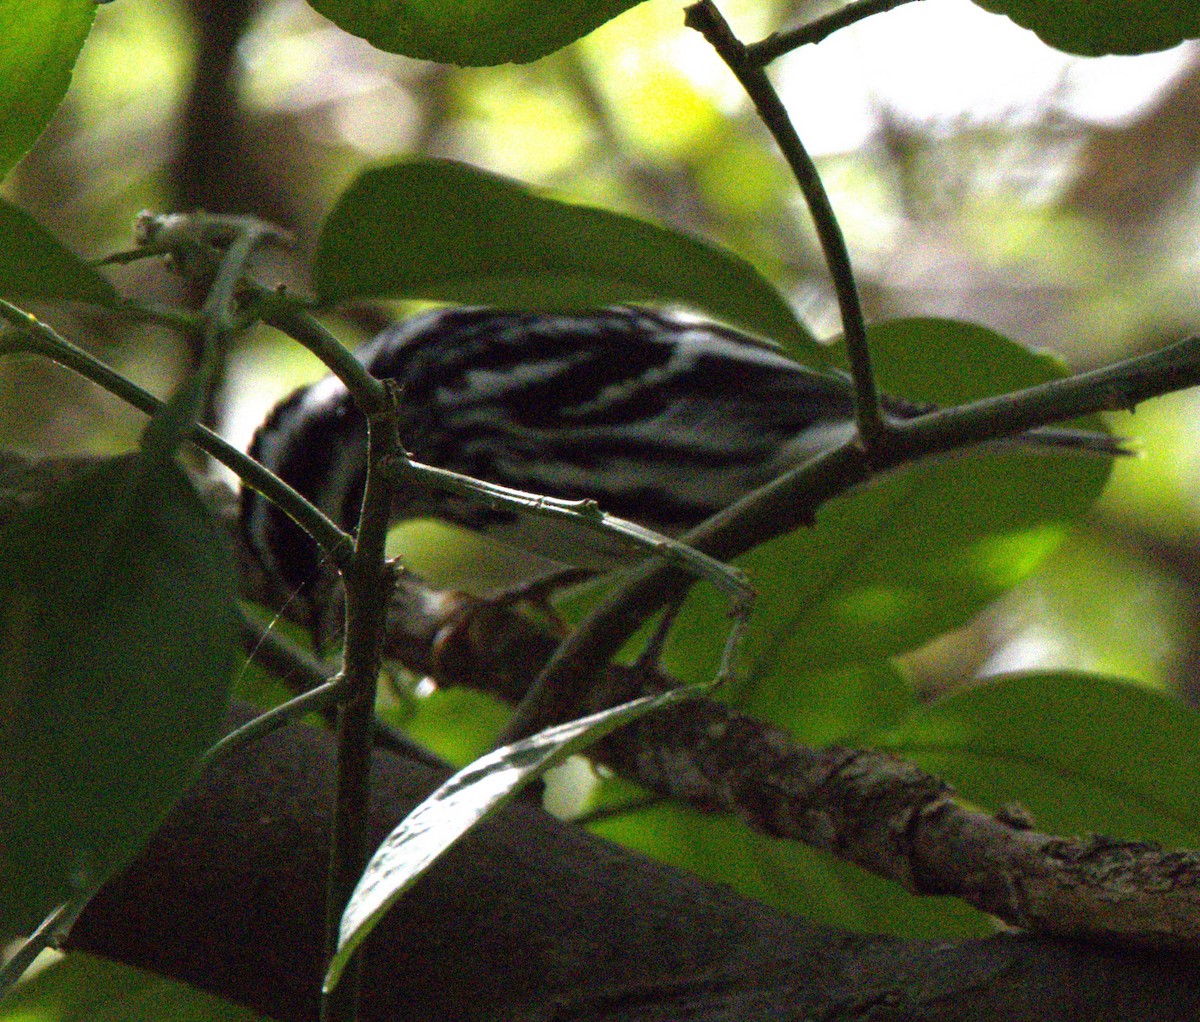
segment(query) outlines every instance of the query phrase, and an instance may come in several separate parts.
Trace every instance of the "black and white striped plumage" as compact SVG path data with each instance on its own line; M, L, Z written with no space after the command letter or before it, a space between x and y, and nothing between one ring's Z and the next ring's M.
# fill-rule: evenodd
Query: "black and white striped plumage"
M402 441L415 459L513 488L564 498L594 498L602 509L669 535L690 527L786 470L854 433L851 383L841 374L808 370L766 344L731 329L663 313L625 307L569 316L465 308L438 311L391 326L357 353L372 375L401 381ZM366 431L343 386L332 377L293 394L273 412L254 438L250 453L348 528L356 521L363 483ZM565 535L541 518L518 519L511 513L419 491L399 495L394 518L436 517L478 529L555 560L590 567L611 566L620 546L597 550L595 535ZM289 519L258 495L247 490L242 511L247 538L269 573L291 592L318 577L314 547ZM1115 453L1120 447L1104 434L1048 429L1027 437L1032 442ZM890 413L906 418L929 409L889 397L884 404Z

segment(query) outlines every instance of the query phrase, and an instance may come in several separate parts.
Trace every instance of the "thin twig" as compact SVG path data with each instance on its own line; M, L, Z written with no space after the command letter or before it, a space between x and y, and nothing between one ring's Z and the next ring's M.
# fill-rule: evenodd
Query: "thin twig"
M838 31L871 16L889 11L915 0L861 0L851 3L830 14L818 18L794 29L773 33L762 40L746 47L747 57L751 63L762 67L783 55L805 45L817 43Z
M540 495L488 482L448 470L407 459L394 463L392 471L402 476L411 474L415 484L484 502L491 507L511 509L517 513L570 521L583 530L593 530L608 536L615 536L627 543L632 554L656 555L678 563L693 575L709 582L731 601L735 610L752 605L754 594L744 574L737 568L714 559L677 540L603 511L594 499L571 500Z
M333 679L257 716L252 720L226 735L209 750L198 763L198 769L204 769L245 745L296 721L310 713L322 711L336 703L340 697L342 690L340 679Z
M261 315L264 321L295 340L319 358L347 388L358 408L368 415L385 408L387 400L383 383L369 374L360 361L314 316L295 297L282 292L254 286L255 293L262 301Z
M685 24L701 33L738 79L788 162L809 207L837 298L855 395L855 411L861 442L870 458L886 446L889 429L883 418L867 340L864 316L844 237L817 169L800 139L782 103L761 66L750 61L747 52L711 0L702 0L686 9Z
M271 626L257 620L243 611L240 615L241 641L248 658L271 673L296 694L310 692L333 680L337 672L330 663L319 660ZM440 771L450 771L451 765L394 727L377 718L374 722L374 747L378 749L391 752ZM319 708L332 725L337 722L330 715L331 706Z
M1143 401L1168 392L1200 385L1200 337L1190 337L1153 352L1139 355L1105 367L1012 392L945 409L893 425L891 454L900 463L987 440L1016 435L1032 428L1101 411L1130 410Z

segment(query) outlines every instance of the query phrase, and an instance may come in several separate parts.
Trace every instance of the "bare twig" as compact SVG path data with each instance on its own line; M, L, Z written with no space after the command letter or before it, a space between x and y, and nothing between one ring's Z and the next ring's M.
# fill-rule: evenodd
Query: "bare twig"
M915 0L858 0L860 2L850 3L830 14L818 18L794 29L773 33L759 42L746 46L747 57L753 63L762 67L783 55L805 45L817 43L838 31L871 16L889 11Z

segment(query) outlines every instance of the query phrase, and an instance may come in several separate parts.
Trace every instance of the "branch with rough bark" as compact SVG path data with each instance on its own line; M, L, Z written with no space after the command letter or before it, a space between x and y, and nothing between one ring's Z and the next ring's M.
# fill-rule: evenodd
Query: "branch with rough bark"
M947 783L888 753L834 747L816 750L799 745L786 732L715 701L693 700L642 718L611 735L589 751L599 762L652 791L704 810L729 813L762 833L819 848L923 895L952 895L1017 927L1041 933L1126 945L1200 949L1200 851L1165 851L1154 844L1111 840L1100 836L1069 838L1040 833L1018 813L987 814L960 803ZM465 685L513 701L556 646L555 637L520 615L461 594L436 593L409 576L401 580L389 625L389 654L446 686ZM660 674L612 665L593 689L588 713L676 683Z

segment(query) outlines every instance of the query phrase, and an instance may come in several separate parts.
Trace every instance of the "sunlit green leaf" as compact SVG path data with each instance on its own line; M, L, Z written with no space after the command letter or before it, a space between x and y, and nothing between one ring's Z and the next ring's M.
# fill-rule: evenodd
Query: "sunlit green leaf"
M310 0L311 5L341 28L370 42L377 48L417 58L468 66L479 66L532 61L569 44L640 1L634 0L571 0L549 4L533 0L475 0L467 5L459 0Z
M314 281L321 302L331 303L366 296L483 303L525 309L577 309L640 301L676 302L694 306L817 357L821 356L778 293L749 265L731 253L685 235L618 214L548 198L514 181L448 161L413 161L365 172L344 194L323 225L314 266Z
M95 11L94 0L0 0L0 118L0 178L4 177L39 136L66 93L74 65L91 26Z
M1086 56L1113 54L1138 54L1167 49L1200 36L1200 6L1190 0L974 0L980 6L995 13L1007 15L1017 24L1034 31L1043 41L1061 50Z
M834 744L859 745L863 733L876 732L906 719L915 702L912 686L887 660L848 664L830 671L790 672L790 684L760 688L754 712L788 729L796 740L806 745L819 747Z
M61 900L92 891L134 854L181 791L197 757L216 735L226 703L233 655L233 566L227 538L173 460L129 455L104 464L51 495L44 505L16 515L0 534L0 807L0 936L26 931Z
M1016 801L1032 811L1039 829L1066 834L1100 832L1115 838L1158 841L1170 847L1196 847L1200 842L1200 809L1195 798L1195 779L1200 771L1200 713L1176 700L1148 689L1109 678L1064 672L998 677L914 711L907 723L868 739L873 745L898 753L951 782L962 795L991 809Z
M523 787L574 754L582 751L619 727L647 713L708 692L712 686L693 686L639 699L541 732L527 739L495 750L454 775L415 809L391 833L371 859L343 914L337 951L329 965L325 989L334 988L352 954L398 899L439 857L485 817L511 800Z
M0 1022L173 1022L253 1022L261 1016L196 989L132 967L81 953L74 952L44 969L6 997L0 1010Z
M917 898L896 884L874 876L857 867L794 842L780 841L752 831L738 821L673 805L659 805L606 819L588 828L602 836L711 881L730 886L740 894L806 920L871 933L889 933L900 937L948 939L984 935L991 929L987 917L954 898Z
M908 650L960 625L1027 576L1056 548L1068 526L1088 509L1103 487L1110 466L1104 457L1042 450L1028 451L1012 446L927 462L889 474L820 508L815 525L760 547L740 560L759 594L739 686L733 691L739 705L788 725L804 713L805 693L858 665L868 665ZM1062 373L1053 360L1040 357L980 327L932 320L910 320L871 329L881 379L895 394L947 403L1037 383ZM724 611L718 598L701 587L685 606L668 647L667 665L677 677L699 681L714 661L720 647L715 626Z
M493 696L461 687L435 690L414 700L409 715L380 711L385 720L404 731L410 737L450 763L465 765L494 747L496 737L512 711Z
M0 298L15 299L70 300L106 304L116 300L116 292L108 280L57 241L26 212L0 199Z

